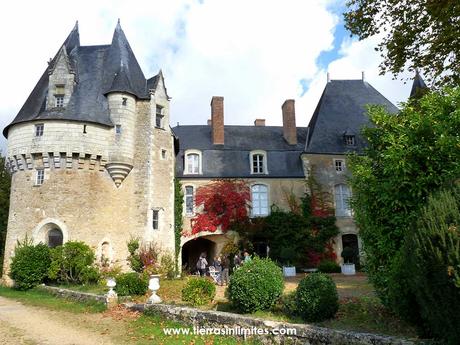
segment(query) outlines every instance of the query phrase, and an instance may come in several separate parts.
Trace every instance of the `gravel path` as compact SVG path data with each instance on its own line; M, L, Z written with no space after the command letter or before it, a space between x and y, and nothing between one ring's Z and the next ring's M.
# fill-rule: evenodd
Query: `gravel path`
M109 335L101 334L100 329L93 327L97 322L97 316L88 314L78 315L60 311L53 311L41 308L24 305L11 299L0 297L0 344L20 344L73 345L114 344Z

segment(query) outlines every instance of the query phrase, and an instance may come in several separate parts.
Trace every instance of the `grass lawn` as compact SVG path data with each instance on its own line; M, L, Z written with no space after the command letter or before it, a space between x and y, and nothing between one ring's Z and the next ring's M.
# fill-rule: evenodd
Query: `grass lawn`
M353 276L347 276L340 274L330 274L336 285L340 300L339 310L335 318L318 324L320 326L336 329L357 331L412 338L416 337L415 329L392 314L383 306L375 295L372 284L368 280L365 274L359 273ZM176 303L183 304L180 299L181 288L186 284L186 279L170 281L161 280L160 296L168 303ZM296 323L305 323L300 318L285 315L278 304L270 311L260 311L246 315L276 321ZM236 312L224 295L225 287L216 286L216 297L213 305L199 307L205 309L212 309L229 312ZM305 274L299 274L295 277L285 278L285 294L295 290L298 284Z
M56 287L82 292L93 293L99 295L103 295L107 293L109 289L108 287L102 285L92 284L85 285L71 284L62 284L58 285L50 285Z
M69 319L68 315L80 314L77 321L73 315L70 319L76 327L84 327L96 332L103 334L113 334L113 339L116 344L136 344L140 345L163 344L187 344L202 345L214 344L231 345L242 344L244 342L232 337L200 336L191 334L169 335L164 334L163 328L180 328L188 330L192 333L192 328L181 323L167 320L155 315L147 315L128 311L122 307L112 310L106 310L105 304L97 303L83 303L71 301L56 297L41 289L39 287L28 291L20 291L0 286L0 296L18 301L23 304L55 311L62 313L62 319ZM102 326L97 326L94 317L105 320ZM256 344L253 341L248 344Z
M4 287L0 285L0 296L8 298L14 299L24 304L56 310L60 310L75 313L98 313L106 310L106 306L102 303L94 302L77 303L69 300L57 298L39 287L25 292Z

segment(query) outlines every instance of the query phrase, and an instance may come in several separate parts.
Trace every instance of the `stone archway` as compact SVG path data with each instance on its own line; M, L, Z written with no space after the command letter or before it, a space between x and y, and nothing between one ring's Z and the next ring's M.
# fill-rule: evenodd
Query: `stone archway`
M59 220L48 218L39 223L35 228L32 233L32 238L35 243L43 243L47 245L52 248L63 244L69 240L67 228L64 223L59 221Z
M184 270L190 273L194 273L196 270L196 264L201 253L205 252L208 263L211 263L216 253L216 243L210 240L203 237L199 237L186 242L182 247L182 257L181 255L182 262L182 266Z

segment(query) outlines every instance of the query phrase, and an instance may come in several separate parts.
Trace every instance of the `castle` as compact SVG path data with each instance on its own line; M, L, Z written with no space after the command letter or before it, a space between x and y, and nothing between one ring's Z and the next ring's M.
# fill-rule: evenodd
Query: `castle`
M308 174L312 173L324 188L333 195L338 225L341 233L335 240L336 251L340 253L343 246L360 247L357 229L347 200L351 192L346 183L347 174L346 153L350 151L361 153L366 144L359 135L361 126L368 124L364 106L369 103L385 105L389 111L396 112L397 108L364 80L329 80L308 127L297 127L294 100L286 100L281 107L283 127L265 126L265 120L256 118L254 126L224 126L224 97L213 97L211 103L211 120L205 125L170 127L169 98L162 72L148 79L144 75L118 22L110 45L81 46L77 24L52 60L16 117L2 132L8 140L7 165L12 175L11 199L5 251L4 278L17 241L27 236L52 247L70 240L84 241L95 249L97 258L124 264L128 254L126 244L130 237L137 237L144 241L157 243L163 250L174 252L174 177L182 181L184 197L184 231L189 230L191 217L195 214L194 197L197 188L217 178L240 178L246 180L251 188L252 216L266 216L270 211L270 204L288 207L282 192L287 189L299 197L303 195ZM214 233L202 232L193 236L181 236L182 263L191 263L203 249L211 255L219 252L228 239L228 235L218 231Z

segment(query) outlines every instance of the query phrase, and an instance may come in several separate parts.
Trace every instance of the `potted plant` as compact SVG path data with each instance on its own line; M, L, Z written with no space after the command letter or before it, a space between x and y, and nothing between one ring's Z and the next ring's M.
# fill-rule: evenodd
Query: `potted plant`
M282 270L283 268L283 274L285 277L296 276L296 267L292 265L292 263L295 259L296 257L296 253L293 248L288 247L286 248L282 248L280 252L280 258L283 263Z
M341 255L344 260L344 264L341 265L341 268L342 274L347 275L355 275L356 271L354 261L357 254L353 248L349 247L345 247L342 252Z

